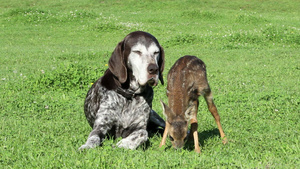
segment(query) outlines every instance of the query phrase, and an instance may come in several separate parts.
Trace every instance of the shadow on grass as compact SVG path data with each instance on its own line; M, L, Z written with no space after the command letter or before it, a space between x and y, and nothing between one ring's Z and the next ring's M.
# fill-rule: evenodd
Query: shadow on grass
M207 140L213 137L220 137L219 131L216 127L215 129L204 131L200 133L198 131L198 138L200 146L200 148L205 146L205 140ZM194 143L193 138L187 142L184 147L184 149L192 151L194 150Z
M204 131L199 133L198 131L198 136L200 147L204 147L205 145L205 140L207 140L213 137L220 137L219 131L216 127L215 129ZM194 151L194 144L193 137L188 141L186 142L183 148L183 149L191 151ZM149 132L149 137L160 136L161 139L163 134L163 129L159 129L161 130L157 130L156 133L153 131L152 130L151 135ZM152 146L148 138L148 141L144 144L143 149L146 150L151 146ZM167 146L164 148L168 149L172 148L172 146Z

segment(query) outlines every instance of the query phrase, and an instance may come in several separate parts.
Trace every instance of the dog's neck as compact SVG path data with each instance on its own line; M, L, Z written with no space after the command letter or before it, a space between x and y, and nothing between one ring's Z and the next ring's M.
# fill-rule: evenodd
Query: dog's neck
M120 83L116 76L115 77L109 69L107 69L103 77L102 76L101 85L103 86L109 90L114 90L118 93L127 98L132 98L136 95L139 95L143 93L147 87L151 87L147 84L144 86L140 86L133 74L129 70L128 74L128 77L125 83Z
M147 86L149 84L144 85L146 86L141 86L136 79L136 78L133 74L132 72L128 72L129 88L128 88L129 90L134 91L135 94L138 94L143 93L143 92Z

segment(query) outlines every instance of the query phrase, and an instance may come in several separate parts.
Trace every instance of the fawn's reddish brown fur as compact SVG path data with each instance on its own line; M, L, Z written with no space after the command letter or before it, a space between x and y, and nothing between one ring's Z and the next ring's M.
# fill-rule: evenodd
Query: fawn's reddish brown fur
M168 133L174 148L180 148L184 146L184 141L187 137L188 125L190 121L191 127L191 133L194 139L195 151L200 154L200 149L198 141L198 134L197 130L198 126L197 119L198 103L199 105L198 96L203 95L206 101L209 110L215 119L220 133L221 138L224 138L223 143L226 143L225 135L221 126L220 119L217 109L213 101L212 93L207 80L206 71L206 67L203 61L194 56L183 56L173 65L168 74L168 79L167 92L169 107L162 102L163 110L164 114L166 117L166 126L160 146L165 145L166 140Z

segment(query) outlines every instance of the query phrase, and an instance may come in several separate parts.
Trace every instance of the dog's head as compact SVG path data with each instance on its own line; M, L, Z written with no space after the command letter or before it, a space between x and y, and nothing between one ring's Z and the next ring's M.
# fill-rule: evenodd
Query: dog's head
M136 31L129 34L120 42L118 44L109 60L109 69L118 79L120 83L125 83L128 79L129 75L131 72L139 86L144 86L147 84L154 86L158 84L159 79L163 85L164 83L162 73L164 69L164 51L157 40L154 36L148 33L140 31Z

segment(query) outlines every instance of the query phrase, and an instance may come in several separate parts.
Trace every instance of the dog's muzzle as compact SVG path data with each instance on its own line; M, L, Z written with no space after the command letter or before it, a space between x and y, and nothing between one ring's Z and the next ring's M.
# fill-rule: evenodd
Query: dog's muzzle
M148 80L148 84L151 86L157 86L158 83L157 80L153 79L155 78L150 78L152 79Z
M148 72L150 75L154 75L158 74L159 67L155 64L151 63L153 64L149 64L148 69L147 67Z
M149 64L149 66L147 68L148 74L149 72L149 77L148 84L151 86L156 86L158 83L158 78L157 80L159 69L159 67L155 64L151 63L153 64Z

